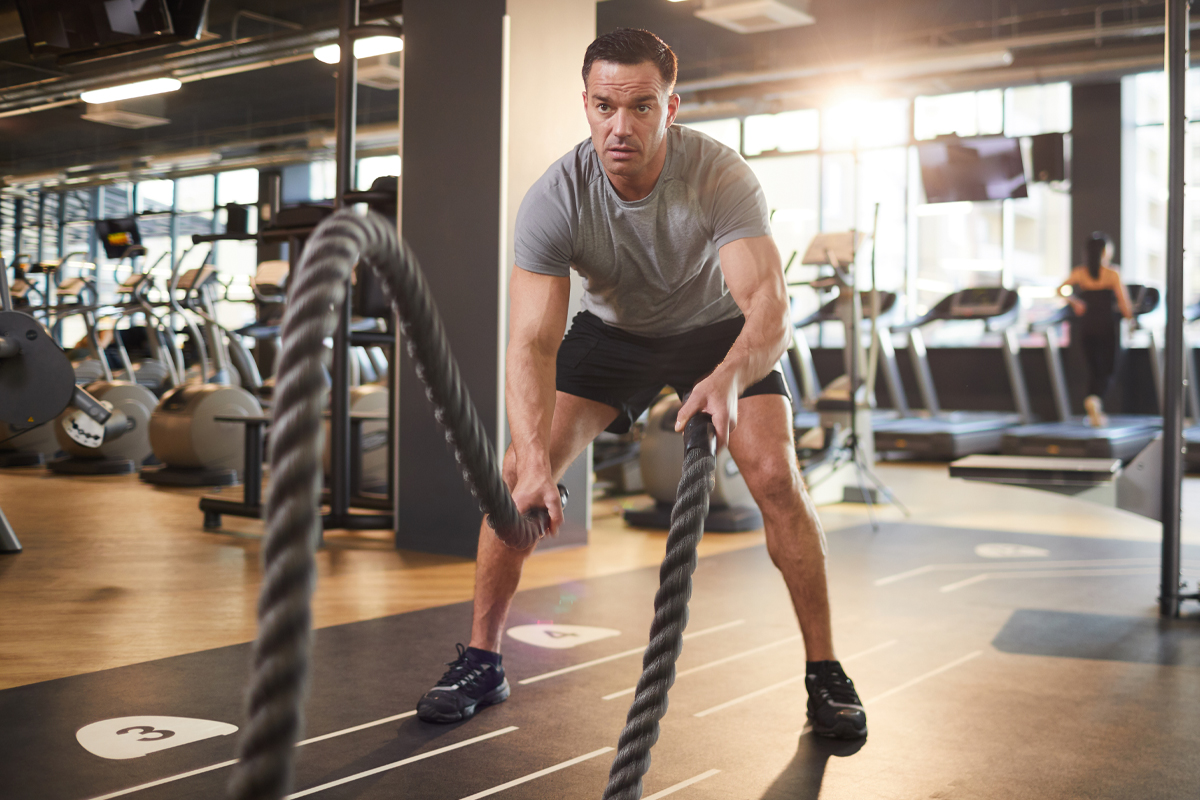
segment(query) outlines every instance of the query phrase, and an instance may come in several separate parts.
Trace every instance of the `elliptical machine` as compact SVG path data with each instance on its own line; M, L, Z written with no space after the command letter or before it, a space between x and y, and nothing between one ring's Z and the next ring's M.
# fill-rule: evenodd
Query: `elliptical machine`
M622 516L629 526L665 529L670 528L670 519L682 473L686 443L675 431L675 422L684 403L674 396L668 396L656 402L650 409L640 453L641 472L645 490L654 500L653 505L640 509L626 509ZM715 485L710 495L709 511L704 530L711 532L737 532L753 530L763 526L762 516L728 448L722 448L716 456Z
M139 476L147 483L169 486L224 486L237 484L245 469L242 431L236 423L221 421L221 417L259 417L264 413L261 404L251 391L233 384L234 376L253 384L258 375L257 369L247 375L232 368L229 352L230 342L239 345L231 334L216 322L212 288L217 275L209 263L179 275L181 258L171 282L170 301L172 310L187 320L200 357L201 379L212 382L180 385L165 394L152 414L149 425L151 447L162 465L143 468ZM204 325L198 326L187 317L188 310L200 317ZM215 369L209 375L208 352L213 355ZM244 361L253 366L253 360L246 354ZM207 336L201 335L200 326L206 330Z
M49 462L47 467L56 474L75 475L116 475L132 473L152 456L148 432L148 421L157 399L153 392L132 380L115 380L104 352L100 350L97 329L97 305L80 310L87 329L87 337L100 368L102 379L86 384L86 391L109 410L119 411L127 426L120 436L108 436L98 443L80 438L77 428L81 421L75 411L68 409L63 411L54 427L54 434L64 455ZM95 284L89 286L92 300L99 300ZM124 255L130 259L139 254L132 246ZM126 375L131 378L136 374L126 362ZM68 294L66 285L60 287L60 295ZM81 288L74 290L82 303ZM119 336L114 322L114 337Z

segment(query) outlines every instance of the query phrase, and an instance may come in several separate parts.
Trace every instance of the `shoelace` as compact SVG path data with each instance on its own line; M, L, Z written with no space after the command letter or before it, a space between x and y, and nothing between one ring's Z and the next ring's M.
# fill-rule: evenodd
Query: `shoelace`
M444 674L438 684L444 686L452 686L464 681L476 682L484 671L487 665L481 664L475 664L471 662L466 652L466 648L460 643L456 644L458 654L458 658L446 664L452 668Z
M857 705L860 701L854 688L853 683L841 670L830 670L819 676L818 687L828 695L830 699L836 702Z

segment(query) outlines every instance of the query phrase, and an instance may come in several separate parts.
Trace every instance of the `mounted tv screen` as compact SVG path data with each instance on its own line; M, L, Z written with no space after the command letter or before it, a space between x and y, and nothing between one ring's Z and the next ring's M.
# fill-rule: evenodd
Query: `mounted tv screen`
M100 220L95 223L96 234L104 248L106 256L111 259L120 259L126 256L130 248L141 244L141 238L136 218L130 217L114 219Z
M120 53L198 37L202 29L209 0L16 0L30 54L35 57L53 55L64 63Z
M927 203L993 200L1028 197L1027 186L1019 139L999 136L990 137L952 138L918 143L918 154Z

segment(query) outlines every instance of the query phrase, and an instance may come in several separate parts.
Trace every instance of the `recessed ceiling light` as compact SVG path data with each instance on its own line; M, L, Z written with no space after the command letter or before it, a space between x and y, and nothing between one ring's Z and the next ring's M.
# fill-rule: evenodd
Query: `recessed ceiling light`
M401 51L403 47L403 38L396 36L374 36L356 40L354 46L355 57L359 59ZM314 50L314 57L327 64L336 64L340 62L340 47L337 43L320 47Z
M158 78L94 90L82 92L79 98L90 104L100 104L175 91L181 87L181 82L173 78Z

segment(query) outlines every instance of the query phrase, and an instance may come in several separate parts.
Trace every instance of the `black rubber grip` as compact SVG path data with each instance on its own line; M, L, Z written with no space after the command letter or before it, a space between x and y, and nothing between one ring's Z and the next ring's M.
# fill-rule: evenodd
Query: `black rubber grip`
M697 449L705 450L709 456L715 456L717 446L716 433L712 421L711 415L701 412L692 416L686 424L684 432L685 442L685 452Z

